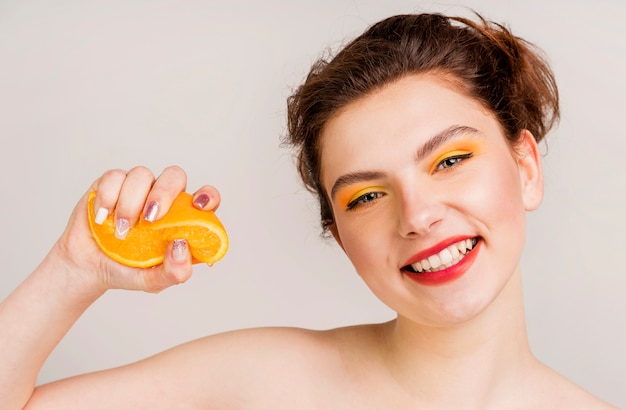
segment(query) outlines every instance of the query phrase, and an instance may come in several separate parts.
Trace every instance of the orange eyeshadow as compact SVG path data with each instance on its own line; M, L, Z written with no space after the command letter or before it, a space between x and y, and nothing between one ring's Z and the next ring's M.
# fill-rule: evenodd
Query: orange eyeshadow
M359 197L369 192L377 191L381 191L383 187L377 186L373 186L371 185L361 186L358 185L353 187L347 187L342 189L338 192L337 197L339 204L344 208L348 206L348 204L355 200Z
M449 157L471 153L475 155L480 152L482 146L482 142L474 139L467 140L454 141L439 150L440 154L435 157L431 164L430 169L431 174L441 161Z

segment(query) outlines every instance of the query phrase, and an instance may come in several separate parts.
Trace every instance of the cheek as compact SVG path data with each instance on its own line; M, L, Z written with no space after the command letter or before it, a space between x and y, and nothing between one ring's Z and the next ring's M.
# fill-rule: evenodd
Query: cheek
M525 212L522 188L517 167L513 161L500 160L495 167L488 169L492 172L486 172L476 179L479 183L473 184L471 189L465 191L465 203L481 215L481 219L487 226L489 230L505 229L510 230L524 229L525 217Z
M503 214L512 216L521 214L524 215L524 210L523 193L518 170L513 160L505 162L500 168L500 172L494 173L491 184L492 194L497 198L491 203L495 208L500 210Z
M382 218L375 218L377 219L366 223L345 223L345 221L337 221L338 232L341 238L343 245L343 249L360 276L367 276L367 272L372 269L381 264L381 256L388 255L390 250L387 248L389 241Z
M343 227L338 229L343 242L345 252L355 266L370 263L376 254L375 249L380 246L376 243L379 238L379 235L374 235L368 230L363 229L359 227ZM380 249L378 253L380 256Z

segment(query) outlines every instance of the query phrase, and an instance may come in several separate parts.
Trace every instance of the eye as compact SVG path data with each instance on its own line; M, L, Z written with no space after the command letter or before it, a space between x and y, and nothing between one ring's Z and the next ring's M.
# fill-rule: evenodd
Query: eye
M384 192L368 192L361 195L347 204L347 209L350 210L357 208L357 207L369 205L378 199L384 196Z
M464 160L472 157L473 153L468 153L457 155L453 155L445 158L440 161L434 171L439 171L448 169L456 166L460 164Z

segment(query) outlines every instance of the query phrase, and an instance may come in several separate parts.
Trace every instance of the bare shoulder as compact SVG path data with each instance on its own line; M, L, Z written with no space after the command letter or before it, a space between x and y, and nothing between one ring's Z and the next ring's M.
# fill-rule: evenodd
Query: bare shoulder
M223 400L224 404L241 403L243 409L266 405L274 409L278 403L303 406L306 402L313 408L321 406L320 398L336 397L339 401L344 392L352 390L349 385L351 378L345 376L354 372L350 365L355 362L350 356L368 350L369 340L376 339L376 325L367 325L319 331L298 328L276 327L240 330L216 335L188 343L164 354L162 360L185 363L185 357L194 357L193 369L185 369L185 378L194 373L193 380L201 380L196 389L206 393L205 401L216 404L216 400Z
M304 371L315 378L321 373L334 373L346 365L346 355L367 351L377 344L378 325L361 325L324 330L316 330L288 327L273 327L246 329L223 333L188 343L173 350L172 354L188 355L190 353L214 364L223 361L229 368L241 361L249 372L253 364L260 372L270 372L274 375L283 373L293 379L295 370Z
M210 356L220 355L223 350L231 351L239 350L238 354L248 354L256 356L261 351L266 353L262 356L274 362L296 357L302 360L298 363L322 363L326 365L337 360L337 355L344 355L346 348L353 352L371 349L376 343L379 338L381 328L384 324L368 324L336 328L327 330L314 330L290 327L272 327L245 329L222 333L187 343L176 348L182 351L189 349L197 349Z
M610 410L617 410L617 407L610 404L597 397L575 383L542 363L539 363L534 382L535 387L535 391L539 392L538 400L542 406L548 405L552 408L585 409Z
M282 408L290 403L308 403L310 408L315 408L320 398L336 396L341 390L341 381L350 379L340 375L346 371L342 358L344 347L355 333L367 334L366 326L359 331L338 329L323 331L276 327L241 330L222 333L191 341L129 365L70 378L41 386L36 389L28 408L149 408L154 409L193 408Z

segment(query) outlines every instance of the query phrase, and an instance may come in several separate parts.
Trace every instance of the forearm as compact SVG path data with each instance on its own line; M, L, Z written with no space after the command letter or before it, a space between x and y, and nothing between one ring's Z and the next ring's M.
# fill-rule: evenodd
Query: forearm
M0 396L6 409L21 409L27 402L34 388L38 374L44 362L50 353L84 311L104 292L94 283L90 283L87 277L55 257L55 247L48 256L24 282L4 301L0 305Z

